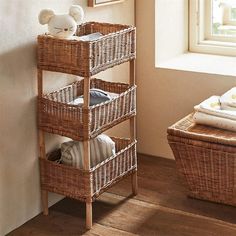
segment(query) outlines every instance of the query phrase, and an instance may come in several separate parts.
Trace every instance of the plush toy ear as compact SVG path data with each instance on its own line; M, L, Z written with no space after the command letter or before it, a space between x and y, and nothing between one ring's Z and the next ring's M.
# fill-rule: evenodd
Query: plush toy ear
M74 19L77 24L81 23L82 19L83 21L84 16L84 12L83 8L78 5L72 5L69 10L69 15L71 15Z
M53 11L49 9L44 9L39 13L38 20L39 18L39 23L43 25L46 24L48 24L51 18L51 17L55 15Z

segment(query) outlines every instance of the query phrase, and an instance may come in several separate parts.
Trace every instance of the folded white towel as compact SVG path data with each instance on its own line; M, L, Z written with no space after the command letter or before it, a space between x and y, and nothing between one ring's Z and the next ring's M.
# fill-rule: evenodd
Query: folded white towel
M228 91L221 96L220 98L220 102L223 106L227 106L229 108L231 107L236 108L236 87L234 87Z
M93 167L104 160L114 155L115 155L115 142L108 136L104 134L100 134L102 135L99 135L95 138L90 140L90 159L91 167ZM61 159L62 163L68 165L76 167L81 169L84 167L83 150L83 142L81 141L68 141L70 142L66 142L61 145Z
M230 119L236 121L236 110L222 110L222 108L220 102L219 103L220 97L218 96L212 96L204 101L198 105L194 107L194 109L195 111L207 114L214 116Z
M235 111L236 113L236 107L230 106L224 103L221 104L221 109L227 111L227 110L230 111Z
M223 129L232 131L236 131L236 120L229 119L225 118L219 117L212 115L200 112L195 112L194 116L193 117L195 123L199 124L208 125L214 127Z

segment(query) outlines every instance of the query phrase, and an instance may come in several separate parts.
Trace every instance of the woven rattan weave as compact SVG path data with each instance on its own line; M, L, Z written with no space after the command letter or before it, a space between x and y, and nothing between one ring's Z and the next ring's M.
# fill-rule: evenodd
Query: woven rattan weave
M135 115L136 111L136 86L131 86L127 84L121 83L108 82L97 79L91 79L91 88L97 88L109 92L118 94L117 96L111 100L88 108L84 108L80 105L73 105L67 104L83 94L84 80L76 82L57 91L50 93L38 98L38 114L39 128L47 132L61 135L69 137L75 140L84 140L95 137L95 136L121 122ZM88 116L89 123L83 123L83 115Z
M38 69L61 72L78 75L84 77L89 77L99 72L128 61L134 59L136 55L136 34L135 27L123 25L93 22L89 22L79 26L77 32L77 36L85 35L97 32L102 33L103 37L93 41L68 40L55 38L48 35L42 35L38 36Z
M57 193L86 202L86 228L91 230L92 224L92 202L104 191L131 174L132 191L135 196L137 193L137 162L135 132L136 98L135 71L136 42L135 27L125 25L91 22L88 22L78 27L77 36L87 35L93 33L98 32L103 35L99 38L92 41L72 40L55 38L48 35L42 35L38 36L38 117L39 139L40 165L41 185L43 212L46 216L48 213L48 191ZM116 146L116 155L105 160L94 167L90 167L90 139L120 123L125 120L129 120L130 139L118 138L114 138ZM55 162L55 160L60 159L60 150L57 150L47 156L45 144L45 132L61 135L77 140L83 141L83 169L78 169ZM43 89L43 70L68 73L84 77L84 78L70 85L48 94L44 94ZM91 76L99 72L128 61L130 70L129 79L129 84L104 81L100 79L91 78ZM96 105L90 106L90 88L95 88L103 90L111 94L111 100ZM79 105L72 105L74 100L81 96L83 94L83 103Z
M66 196L83 201L91 198L94 200L105 190L113 185L118 181L138 170L137 169L136 150L135 142L131 142L129 139L113 138L115 142L116 146L116 155L111 157L94 167L90 168L90 170L77 169L70 166L66 166L62 164L57 164L54 159L60 159L60 149L48 156L48 160L46 159L40 159L41 171L41 185L43 189L53 192L65 195ZM92 185L92 191L89 189ZM50 161L51 158L55 161Z
M232 205L236 206L236 133L224 130L209 127L202 125L195 125L193 122L192 115L189 115L169 128L168 131L168 140L174 154L176 160L177 168L181 175L189 191L189 195L196 198Z

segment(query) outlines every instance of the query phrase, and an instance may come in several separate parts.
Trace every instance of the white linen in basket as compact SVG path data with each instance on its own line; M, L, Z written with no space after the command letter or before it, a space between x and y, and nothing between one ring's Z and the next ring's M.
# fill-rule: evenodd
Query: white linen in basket
M212 115L201 112L195 112L194 116L193 117L195 123L199 124L208 125L214 127L223 129L232 131L236 131L236 120L229 119L227 118L219 117Z
M229 119L236 120L236 111L234 110L223 110L219 100L220 100L220 97L218 96L211 96L211 97L205 100L198 105L194 107L194 110L200 112L215 116Z
M236 87L234 87L232 88L225 93L220 97L220 102L222 106L222 108L229 110L235 110L236 108Z
M100 134L102 135L99 135L95 138L90 140L90 159L91 167L93 167L107 158L112 156L115 155L115 142L108 136L104 134ZM83 150L83 142L81 141L68 141L70 142L66 142L61 145L61 160L62 164L70 165L71 166L82 169L84 167Z

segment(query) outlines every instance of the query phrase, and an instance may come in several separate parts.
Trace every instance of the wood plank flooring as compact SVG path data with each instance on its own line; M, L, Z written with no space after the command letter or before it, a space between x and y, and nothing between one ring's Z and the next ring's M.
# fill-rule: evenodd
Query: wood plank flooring
M107 193L104 193L93 205L93 219L94 223L93 227L90 231L86 231L85 227L85 204L66 198L61 201L50 208L50 215L46 217L41 214L9 234L7 236L43 236L47 235L52 236L88 235L115 236L145 235L172 236L193 236L197 235L204 236L236 236L236 208L229 206L188 198L186 195L185 189L177 175L174 161L161 158L152 157L144 155L139 155L139 171L138 173L139 193L135 198L128 196L131 192L131 180L128 178L118 184Z

